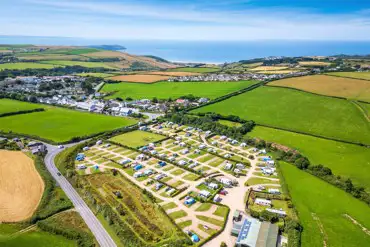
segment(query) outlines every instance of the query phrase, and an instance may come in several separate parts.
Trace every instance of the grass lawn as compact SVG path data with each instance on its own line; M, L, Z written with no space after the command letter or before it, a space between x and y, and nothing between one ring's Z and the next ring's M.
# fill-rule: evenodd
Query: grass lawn
M216 210L213 214L221 217L226 217L228 212L228 208L227 207L219 206L218 206Z
M51 69L55 67L61 67L60 65L44 64L39 63L35 63L29 62L31 63L10 63L0 64L0 70L6 70L4 69L15 70L34 69Z
M101 62L89 62L75 61L57 60L51 60L49 61L43 61L39 62L42 63L44 65L49 65L53 67L55 67L52 65L67 66L80 66L88 68L102 68L113 69L117 69Z
M370 72L331 72L327 74L337 76L346 77L359 79L363 79L370 80Z
M118 117L109 116L76 111L62 108L46 106L46 111L12 116L4 117L0 118L0 130L7 132L11 131L15 133L19 133L37 136L57 142L64 142L70 140L74 137L81 137L110 130L121 128L130 125L135 124L136 120Z
M237 115L245 119L252 119L258 124L266 125L306 133L361 143L370 144L370 125L358 108L348 101L321 96L289 89L274 87L260 87L252 91L247 92L220 102L194 110L193 112L215 112L224 115Z
M199 207L195 209L195 211L202 212L207 211L211 208L212 204L210 203L202 203Z
M340 77L336 76L318 75L312 76L296 77L273 81L269 83L269 85L280 86L295 88L310 92L326 95L342 97L352 99L362 100L366 101L370 101L370 84L368 81L349 78Z
M241 127L242 125L241 123L229 121L230 120L224 120L220 119L222 120L218 120L219 123L223 125L225 125L229 127Z
M167 71L174 72L191 72L202 73L206 73L215 72L220 70L220 68L214 67L211 67L207 68L176 68L167 70Z
M14 112L31 110L39 108L43 108L43 106L35 104L31 104L31 103L14 100L8 99L0 99L0 115L6 113ZM0 128L1 130L1 126Z
M190 173L186 175L182 178L189 181L194 181L200 176L192 173Z
M178 169L173 171L172 170L171 174L175 175L175 176L183 174L185 171L181 169Z
M246 183L247 184L250 186L252 185L263 184L278 184L279 182L275 180L266 179L262 178L253 177L249 179L248 179Z
M192 225L192 221L190 220L186 220L188 221L183 221L183 222L176 224L182 229L191 225Z
M197 218L205 222L207 222L214 225L222 227L223 225L223 221L219 220L209 217L201 215L196 215Z
M134 130L136 131L129 132L116 136L112 137L110 140L117 143L131 147L135 148L146 145L150 143L162 140L163 139L167 137L161 135L149 132L138 130Z
M203 156L198 159L196 159L200 162L204 163L216 157L218 157L211 154L207 154Z
M162 206L163 209L166 210L174 208L178 207L177 206L177 204L173 202L169 202L171 203L168 203Z
M267 141L271 141L299 150L303 155L308 157L312 164L316 165L321 164L330 168L334 174L351 178L355 184L364 186L368 190L370 191L370 177L369 173L370 165L370 149L365 147L328 140L290 132L257 126L253 130L248 136L257 137Z
M347 214L368 229L370 229L370 208L364 203L354 198L349 194L289 164L280 161L282 172L291 195L294 204L298 212L304 230L302 236L302 247L323 246L323 237L321 233L317 221L312 217L317 217L322 225L324 232L327 237L327 246L344 246L348 247L367 246L370 242L370 236L364 233L359 226L354 225L350 220L342 215Z
M130 97L134 99L151 99L155 97L160 99L177 98L186 95L192 94L197 97L216 98L221 96L247 87L256 83L255 81L241 81L237 82L180 82L182 83L174 82L160 82L151 84L135 83L123 83L105 84L101 91L104 92L117 92L107 98L117 98L115 97L125 98Z
M177 211L176 211L169 214L169 218L170 216L173 220L177 220L176 219L184 217L188 215L185 211L181 210Z

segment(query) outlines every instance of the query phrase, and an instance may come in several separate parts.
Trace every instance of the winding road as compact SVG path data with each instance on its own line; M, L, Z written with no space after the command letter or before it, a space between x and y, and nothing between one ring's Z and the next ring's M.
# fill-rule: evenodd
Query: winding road
M68 181L66 178L61 175L59 177L58 172L59 172L54 163L55 156L63 150L59 149L55 146L47 144L46 145L48 149L48 153L45 158L45 163L47 168L51 174L63 190L74 205L76 210L81 216L95 237L97 241L101 247L115 247L117 246L111 237L91 210ZM77 144L70 144L65 147L70 147Z

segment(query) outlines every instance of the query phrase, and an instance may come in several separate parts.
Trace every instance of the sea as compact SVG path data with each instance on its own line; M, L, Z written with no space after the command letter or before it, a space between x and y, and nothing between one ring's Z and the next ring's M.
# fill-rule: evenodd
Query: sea
M160 57L170 61L178 62L214 63L218 64L256 58L261 58L271 56L326 56L342 54L351 55L366 55L370 54L370 41L335 41L279 40L238 41L189 41L167 40L116 40L94 39L75 38L53 37L21 36L0 36L0 44L28 44L51 45L79 45L83 46L92 45L121 45L126 47L126 52L138 55L152 55Z

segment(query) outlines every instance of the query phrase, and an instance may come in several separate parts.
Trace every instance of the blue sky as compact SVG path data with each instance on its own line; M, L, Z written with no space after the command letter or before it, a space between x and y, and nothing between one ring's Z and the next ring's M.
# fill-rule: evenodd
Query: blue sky
M158 0L107 0L103 1L91 0L5 0L0 2L0 8L2 12L0 16L0 35L52 36L65 37L77 37L95 39L134 39L145 40L149 39L174 40L273 40L279 39L298 40L370 40L370 1L366 0L335 0L223 0L174 0L170 1Z

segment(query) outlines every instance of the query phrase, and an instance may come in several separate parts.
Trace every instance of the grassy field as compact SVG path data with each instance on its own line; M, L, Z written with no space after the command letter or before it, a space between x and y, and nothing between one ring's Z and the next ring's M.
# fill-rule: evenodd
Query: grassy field
M242 125L241 123L229 121L230 120L224 120L220 119L222 120L218 120L219 123L223 125L225 125L231 127L241 127Z
M111 80L123 82L130 82L147 83L151 83L159 81L164 81L169 79L171 77L169 76L158 75L142 74L137 74L133 75L119 75L108 78Z
M103 68L112 69L117 69L113 67L101 62L87 62L75 61L57 60L51 60L49 61L41 61L40 63L44 64L66 66L80 66L88 68L99 68L99 67Z
M80 137L115 129L121 128L125 126L131 125L136 123L136 120L118 117L113 117L109 116L76 111L56 107L44 106L47 111L4 117L0 118L0 130L7 132L13 131L12 132L38 136L50 140L57 142L64 142L76 137L80 136Z
M348 78L343 78L335 76L319 75L312 76L308 76L292 78L274 81L269 83L269 85L278 86L289 87L324 95L343 97L346 98L366 101L370 101L370 82L363 80L354 79Z
M25 102L18 101L14 100L6 99L0 99L0 115L6 113L14 112L31 110L39 108L42 108L42 106Z
M207 68L176 68L167 70L167 71L172 72L187 72L204 73L208 73L215 72L220 70L220 68L214 67L211 67Z
M281 169L292 198L292 200L298 212L304 230L302 236L302 247L325 246L323 242L326 238L326 246L338 247L343 246L349 247L368 246L370 240L370 236L364 233L360 227L351 222L348 218L344 217L344 213L348 215L368 229L370 229L370 208L364 203L354 198L347 193L309 174L298 169L292 165L281 162ZM322 225L323 233L320 232L319 225Z
M367 113L367 115L370 119L370 104L365 103L361 103L361 101L359 104L364 111L366 115Z
M370 72L330 72L332 73L328 73L328 75L331 75L343 77L348 77L352 78L361 79L370 80Z
M238 82L180 82L182 83L174 82L160 82L152 84L126 83L105 84L101 92L116 92L108 98L114 98L119 97L123 98L130 97L134 99L142 99L146 98L151 99L155 97L162 99L175 98L191 94L199 97L216 98L221 96L247 87L256 83L255 81L242 81Z
M275 71L288 69L288 67L280 66L260 66L250 69L250 71Z
M47 64L35 63L29 62L31 63L10 63L0 64L0 70L6 70L4 69L15 70L34 69L51 69L55 67L61 67L61 65Z
M273 87L261 87L254 90L205 107L194 110L193 112L215 112L224 115L237 115L244 119L250 119L256 121L256 123L280 128L344 140L363 143L370 144L370 125L358 108L348 101L344 100L331 98L283 88Z
M299 150L304 155L308 157L312 164L316 165L321 164L330 168L334 174L351 178L354 183L358 185L362 185L370 191L370 176L368 172L370 168L370 149L365 147L333 141L295 133L291 132L258 126L248 135L252 137L257 137L267 141L271 141Z
M158 141L163 139L167 137L161 135L149 132L142 131L140 130L130 132L126 133L116 136L112 137L110 140L114 142L134 148L146 145L150 143Z
M105 73L81 73L76 75L81 76L87 77L86 76L96 77L105 78L113 76L113 74Z

